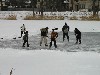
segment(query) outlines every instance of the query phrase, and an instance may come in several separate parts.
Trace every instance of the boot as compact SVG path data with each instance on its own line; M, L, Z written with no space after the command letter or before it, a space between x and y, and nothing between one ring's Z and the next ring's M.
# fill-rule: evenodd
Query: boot
M21 47L26 47L24 45Z
M79 42L74 43L77 44Z
M29 44L26 46L29 47Z
M25 47L25 43L23 43L22 47Z
M55 45L55 48L57 48L57 45Z
M80 43L78 44L81 44L81 40L79 40Z
M46 43L45 46L48 46Z
M69 43L69 38L68 41Z

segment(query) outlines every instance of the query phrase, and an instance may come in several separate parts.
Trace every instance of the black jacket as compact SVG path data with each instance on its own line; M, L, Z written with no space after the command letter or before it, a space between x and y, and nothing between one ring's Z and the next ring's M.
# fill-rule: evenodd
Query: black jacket
M75 29L74 32L76 36L81 36L81 32L77 29Z
M48 29L44 28L40 29L41 32L41 36L47 36L48 32Z
M66 28L69 32L69 26L68 25L64 25L62 29L63 33Z
M23 40L28 41L28 33L24 33L26 34L23 36Z

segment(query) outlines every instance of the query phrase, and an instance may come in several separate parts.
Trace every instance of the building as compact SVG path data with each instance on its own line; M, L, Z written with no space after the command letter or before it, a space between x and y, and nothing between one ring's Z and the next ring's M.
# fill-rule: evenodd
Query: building
M69 8L74 11L83 10L84 9L88 10L92 10L93 8L93 1L91 0L70 0L69 4ZM100 1L98 0L95 2L95 7L99 7L97 8L100 9Z
M73 11L71 10L75 11L84 10L84 9L88 10L92 10L93 8L93 1L91 0L50 0L52 1L49 0L37 0L37 4L36 4L38 9L39 8L42 6L40 5L41 1L42 1L46 4L44 5L45 9L54 9L54 7L57 11L61 10L59 11ZM98 0L94 3L96 4L94 5L98 7L99 5L99 9L100 8L99 4L100 6L100 4L99 0ZM59 1L60 1L60 2L59 3ZM48 2L49 2L49 3L48 4Z
M81 10L79 11L88 10L90 11L93 10L93 1L91 0L34 0L34 4L33 2L34 6L34 8L38 11L40 11L42 6L43 10L44 11L77 11ZM26 2L22 2L23 1L19 0L20 1L19 3L18 0L2 0L2 6L5 8L10 6L14 7L14 9L12 7L11 10L16 10L15 9L15 7L18 11L19 9L16 8L20 8L22 11L25 7L26 10L30 9L31 10L30 8L32 8L32 5L31 0L27 0ZM99 11L100 7L100 0L96 0L95 5L95 9L96 7ZM0 3L0 11L1 9L1 1Z
M5 0L1 0L3 1L0 1L0 10L6 10L7 9L7 5L5 4Z

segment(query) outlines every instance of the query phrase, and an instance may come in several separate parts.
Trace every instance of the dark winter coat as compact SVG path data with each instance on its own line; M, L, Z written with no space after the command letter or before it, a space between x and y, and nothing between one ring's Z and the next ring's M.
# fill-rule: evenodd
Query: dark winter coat
M48 29L44 28L40 29L41 32L41 36L47 36L48 32Z
M62 29L63 33L68 33L69 29L69 26L68 25L64 25Z
M81 33L76 27L74 31L76 38L81 38Z
M55 39L54 40L58 37L58 33L53 31L51 34L51 39Z
M28 41L28 33L24 33L26 34L23 36L23 40Z

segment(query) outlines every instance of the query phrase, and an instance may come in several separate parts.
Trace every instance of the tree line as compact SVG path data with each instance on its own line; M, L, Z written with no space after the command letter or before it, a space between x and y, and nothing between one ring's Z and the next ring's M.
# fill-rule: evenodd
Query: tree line
M67 3L63 3L66 1L69 2L69 0L5 0L6 2L4 3L8 6L12 6L16 8L25 8L26 5L28 9L29 8L32 8L33 10L33 14L34 12L34 8L38 7L37 6L37 1L40 2L40 5L39 12L40 10L43 15L43 11L47 10L52 12L53 11L69 11L73 10L73 1L79 2L78 1L80 0L71 0L72 7L70 9L69 6ZM93 12L93 15L96 15L96 11L98 14L99 8L99 2L100 0L91 0L93 3L93 8L92 6L93 10L92 8ZM1 10L3 7L2 0L0 0L1 4ZM98 6L95 6L95 3L98 2ZM30 1L30 3L26 3L29 2Z

